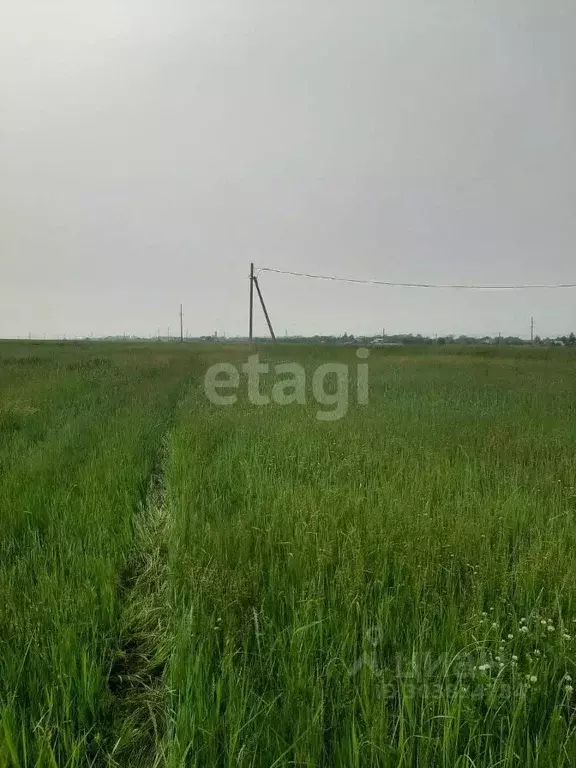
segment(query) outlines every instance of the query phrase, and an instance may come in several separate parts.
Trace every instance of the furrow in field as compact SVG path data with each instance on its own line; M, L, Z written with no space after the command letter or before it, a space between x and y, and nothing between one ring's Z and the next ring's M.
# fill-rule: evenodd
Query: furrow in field
M146 496L134 520L134 535L132 551L120 575L121 603L121 629L118 647L113 657L109 678L112 729L107 752L107 765L151 768L165 764L163 745L168 723L169 699L165 672L171 651L171 597L169 573L168 550L172 520L166 496L165 472L170 459L172 434L171 429L182 402L175 408L159 446L155 462L149 478Z

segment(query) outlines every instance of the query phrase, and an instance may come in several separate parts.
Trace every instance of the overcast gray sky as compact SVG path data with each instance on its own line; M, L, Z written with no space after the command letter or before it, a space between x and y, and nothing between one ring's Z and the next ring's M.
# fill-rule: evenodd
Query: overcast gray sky
M0 336L148 333L178 325L178 305L182 300L190 333L247 333L248 262L285 269L396 281L507 283L576 282L576 6L572 0L285 0L0 0ZM264 274L260 280L278 333L376 332L384 325L389 332L527 334L531 313L541 335L576 331L576 290L497 293L356 286Z

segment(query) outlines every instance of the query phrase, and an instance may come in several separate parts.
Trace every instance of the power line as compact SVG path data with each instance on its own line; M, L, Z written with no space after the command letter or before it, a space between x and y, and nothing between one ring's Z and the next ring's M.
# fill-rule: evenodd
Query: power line
M513 290L546 289L576 288L576 283L542 284L489 285L467 284L441 284L397 282L367 279L358 279L298 272L265 267L258 267L258 273L267 272L314 279L358 284L379 285L395 287L441 289L478 290Z

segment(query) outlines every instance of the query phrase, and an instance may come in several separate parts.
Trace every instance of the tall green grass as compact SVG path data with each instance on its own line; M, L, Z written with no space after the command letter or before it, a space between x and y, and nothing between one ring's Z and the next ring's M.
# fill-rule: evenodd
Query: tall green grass
M215 407L205 397L201 377L211 363L246 360L246 348L154 344L0 344L0 767L83 766L256 766L571 766L576 764L575 710L576 571L572 565L576 541L576 389L574 356L566 350L398 349L372 351L370 358L370 403L354 405L340 421L320 422L311 391L306 405L255 407L242 394L234 407ZM356 366L355 350L281 346L261 348L263 358L300 361L309 372L330 359Z
M172 716L166 743L168 765L317 766L566 766L576 764L575 701L569 678L575 674L576 580L573 557L576 542L575 403L574 358L372 354L370 406L352 408L342 421L321 424L315 417L317 406L254 407L246 402L220 409L194 401L175 434L167 481L173 524L169 548L173 599L175 647L166 686L173 692ZM306 351L308 369L325 360L325 351ZM353 353L335 352L336 357L355 365Z
M95 357L88 347L52 351L54 355L5 356L1 367L4 379L0 412L0 529L0 766L88 766L101 756L112 716L108 676L118 642L122 571L132 546L134 518L145 495L149 475L176 402L189 380L188 363L180 358L158 361L150 351L133 361L127 349L117 364L111 356Z

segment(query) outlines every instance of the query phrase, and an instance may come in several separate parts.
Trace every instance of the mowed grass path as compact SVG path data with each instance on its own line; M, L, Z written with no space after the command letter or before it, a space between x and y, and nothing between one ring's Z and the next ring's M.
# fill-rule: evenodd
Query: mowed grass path
M2 524L0 540L0 766L470 766L570 766L575 764L576 594L576 470L576 358L567 350L377 350L370 355L370 403L354 405L355 350L281 346L260 348L263 359L301 362L309 373L331 359L351 365L349 413L337 422L318 422L318 405L308 390L307 405L254 407L241 392L236 406L216 407L205 398L201 377L210 363L246 360L245 348L146 345L14 346L0 346L0 513ZM126 663L129 682L118 697L118 657ZM152 473L161 485L145 499Z

